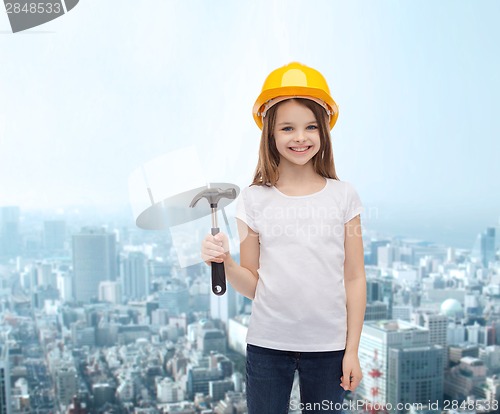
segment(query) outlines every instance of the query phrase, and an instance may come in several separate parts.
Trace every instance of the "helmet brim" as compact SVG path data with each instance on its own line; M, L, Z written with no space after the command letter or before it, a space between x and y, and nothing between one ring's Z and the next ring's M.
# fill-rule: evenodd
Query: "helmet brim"
M321 89L306 87L295 86L291 87L283 87L271 89L268 89L262 92L257 99L253 107L253 116L256 123L261 130L263 127L263 123L261 111L265 103L274 98L285 96L289 96L289 98L298 97L298 96L303 97L311 96L321 100L330 108L331 113L329 125L331 131L333 128L337 120L339 111L336 102L326 92Z

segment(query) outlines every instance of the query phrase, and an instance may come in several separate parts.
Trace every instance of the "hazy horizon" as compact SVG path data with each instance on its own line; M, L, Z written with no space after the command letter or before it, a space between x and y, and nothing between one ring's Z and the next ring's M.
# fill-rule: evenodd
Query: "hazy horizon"
M23 209L64 207L69 205L122 206L138 195L148 201L145 187L137 194L129 194L129 181L135 172L162 156L187 147L196 148L204 181L248 185L256 164L260 132L252 120L251 109L266 76L272 69L296 60L321 70L341 111L332 138L337 173L341 179L353 183L366 207L376 209L379 218L366 218L373 228L384 225L419 232L461 234L460 226L481 232L487 224L497 226L500 215L500 194L497 190L500 173L497 111L500 92L500 59L497 53L499 2L491 1L394 2L292 1L191 2L154 0L139 9L135 2L86 0L60 18L32 30L11 34L6 13L0 19L0 173L0 206L17 205ZM190 190L194 181L193 163L186 159L174 168L163 164L164 171L155 177L156 193L162 194L174 185Z

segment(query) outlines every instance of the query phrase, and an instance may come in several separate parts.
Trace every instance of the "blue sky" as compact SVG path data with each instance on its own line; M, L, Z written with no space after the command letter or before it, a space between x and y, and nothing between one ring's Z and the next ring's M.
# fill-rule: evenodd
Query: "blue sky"
M12 35L6 14L0 13L0 205L16 204L25 209L83 204L98 206L129 204L129 179L138 168L175 150L195 146L206 181L234 182L240 186L249 185L256 164L260 130L254 125L250 110L268 72L295 59L320 70L328 80L341 112L332 134L338 177L354 184L373 219L415 221L425 216L428 227L432 220L451 220L448 227L473 221L478 230L497 223L500 216L498 118L500 87L500 62L498 54L500 3L495 1L298 1L201 1L150 0L144 3L128 0L85 0L64 16L37 28ZM172 181L190 183L190 169L183 163L166 169L165 189Z

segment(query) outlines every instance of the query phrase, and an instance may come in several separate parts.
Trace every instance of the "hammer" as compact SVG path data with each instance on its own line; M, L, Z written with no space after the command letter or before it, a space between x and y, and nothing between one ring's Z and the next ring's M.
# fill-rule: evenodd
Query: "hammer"
M219 228L217 222L217 204L221 198L235 199L237 194L235 188L230 188L222 191L220 188L208 188L203 190L195 196L191 202L189 207L195 207L198 201L202 198L206 198L210 204L212 217L212 223L211 234L214 236L219 233ZM211 271L212 291L215 295L222 296L226 291L226 280L224 267L224 263L211 262Z

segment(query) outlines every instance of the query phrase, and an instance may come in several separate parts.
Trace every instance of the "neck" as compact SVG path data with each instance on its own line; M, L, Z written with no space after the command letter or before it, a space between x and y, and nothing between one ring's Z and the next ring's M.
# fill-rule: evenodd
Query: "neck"
M312 162L308 162L307 164L303 165L298 165L284 162L280 162L280 164L278 167L279 174L279 178L278 182L281 186L291 182L298 184L307 183L313 181L321 176L315 172L313 168Z

